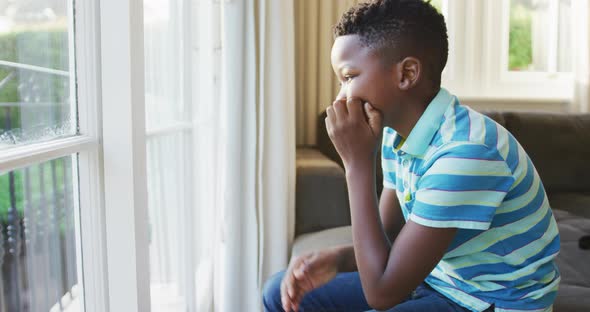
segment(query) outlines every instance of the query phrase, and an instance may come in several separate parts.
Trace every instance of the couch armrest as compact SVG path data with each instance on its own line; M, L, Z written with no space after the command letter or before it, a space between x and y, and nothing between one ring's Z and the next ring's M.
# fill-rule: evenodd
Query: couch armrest
M297 172L296 185L296 191L295 234L296 236L306 233L347 225L351 222L347 191L345 176L344 170L335 162L317 150L312 148L297 148L296 165Z

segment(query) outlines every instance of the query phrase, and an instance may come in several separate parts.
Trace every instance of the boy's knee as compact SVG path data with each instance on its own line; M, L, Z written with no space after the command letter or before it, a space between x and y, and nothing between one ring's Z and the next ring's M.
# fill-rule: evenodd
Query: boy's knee
M280 271L268 279L265 283L263 290L263 303L265 311L270 312L274 312L283 311L281 301L280 285L284 275L286 271Z

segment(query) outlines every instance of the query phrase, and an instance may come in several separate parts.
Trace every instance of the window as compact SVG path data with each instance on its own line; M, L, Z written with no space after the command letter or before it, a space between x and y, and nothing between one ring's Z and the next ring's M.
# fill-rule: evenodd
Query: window
M78 208L74 194L75 168L77 161L76 155L59 158L11 171L0 176L0 226L1 234L0 257L2 268L2 282L0 286L0 305L3 311L49 311L56 308L60 311L71 309L80 309L81 279L78 275L76 252L76 222L74 210Z
M105 300L99 288L102 265L101 249L92 242L100 239L101 233L93 222L100 222L100 200L89 200L99 198L100 185L97 125L96 97L92 94L97 88L91 80L93 70L79 76L77 66L88 69L96 62L92 57L78 58L93 54L95 49L86 36L93 21L87 3L74 8L73 0L54 0L50 1L11 1L0 5L0 276L0 311L100 311ZM86 290L87 280L91 286Z
M571 33L571 0L561 0L555 1L511 0L509 10L510 22L509 31L509 48L508 71L531 71L556 73L557 72L571 72L572 68L571 59L572 59L571 50L572 37Z
M209 263L197 263L193 258L211 253L200 245L211 232L205 227L193 228L196 210L194 188L193 163L211 164L193 153L195 145L202 147L204 142L194 140L196 132L207 141L214 137L201 134L203 130L213 133L213 119L195 122L193 108L188 105L194 91L189 76L194 69L189 61L198 48L190 47L192 14L188 0L144 0L132 1L106 0L96 1L60 0L37 0L33 1L11 1L0 5L0 263L0 311L149 311L198 311L199 297L209 305L209 289L203 290L203 277L210 276ZM201 172L198 183L210 183L208 176ZM201 104L199 118L210 116L202 112L211 106ZM195 23L202 21L207 13L200 13ZM202 103L212 103L216 99L208 97ZM202 27L203 34L210 34L211 29ZM200 73L210 64L204 61ZM218 51L217 45L206 53ZM202 289L195 290L198 281Z
M77 131L76 111L70 99L70 66L68 14L67 1L62 0L33 5L27 5L21 2L10 2L0 14L0 148L4 149L9 147L74 135Z
M455 45L451 43L458 43L460 38L456 38L455 34L455 30L458 26L457 19L454 17L462 15L460 12L456 12L457 6L449 6L449 0L431 0L430 2L445 18L447 28L447 32L449 40L449 57L447 61L447 64L444 69L442 74L443 80L449 81L453 79L456 68L456 58L452 57L458 52Z
M189 80L190 72L189 60L190 54L190 26L187 22L188 2L181 0L144 0L145 101L146 107L146 140L149 230L149 237L151 304L152 311L196 311L194 257L195 251L194 228L195 222L192 211L196 208L193 202L192 154L193 136Z
M463 0L445 1L441 0L432 2L445 13L449 36L450 52L448 64L443 73L443 85L451 89L463 99L472 100L494 100L542 102L565 102L571 97L573 85L571 60L573 33L571 22L571 0L526 0L472 1Z

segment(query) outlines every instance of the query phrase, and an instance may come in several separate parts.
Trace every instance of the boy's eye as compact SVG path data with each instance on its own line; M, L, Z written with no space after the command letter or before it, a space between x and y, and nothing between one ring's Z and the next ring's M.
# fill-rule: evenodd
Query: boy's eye
M339 82L340 86L341 86L346 83L350 83L350 81L355 77L351 75L347 75L343 77L344 79L340 81Z

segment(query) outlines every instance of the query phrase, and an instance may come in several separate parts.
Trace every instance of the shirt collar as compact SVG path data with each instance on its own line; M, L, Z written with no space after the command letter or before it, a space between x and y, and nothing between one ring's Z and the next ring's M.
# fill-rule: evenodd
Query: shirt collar
M449 93L446 89L441 88L437 94L429 104L408 136L405 140L396 132L393 146L396 153L399 150L405 153L415 156L420 157L424 155L432 140L436 132L439 130L443 116L447 109L454 101L455 97Z

